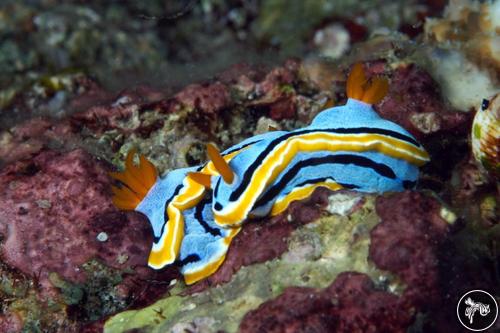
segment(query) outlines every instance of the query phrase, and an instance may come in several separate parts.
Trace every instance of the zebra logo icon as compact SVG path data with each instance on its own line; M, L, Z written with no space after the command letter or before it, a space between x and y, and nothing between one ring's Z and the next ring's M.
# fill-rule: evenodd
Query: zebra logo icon
M483 331L491 327L496 322L498 315L498 306L494 297L490 294L482 290L472 290L463 295L457 305L457 315L459 320L463 326L472 331Z
M481 316L485 316L489 314L490 312L489 306L479 302L474 302L470 297L465 300L465 304L469 306L465 309L465 315L469 318L470 322L470 324L473 324L473 317L476 311L479 310Z

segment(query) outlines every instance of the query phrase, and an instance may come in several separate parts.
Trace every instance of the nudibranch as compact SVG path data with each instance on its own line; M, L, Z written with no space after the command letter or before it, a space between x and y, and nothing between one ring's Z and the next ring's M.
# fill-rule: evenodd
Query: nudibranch
M346 83L348 100L345 105L326 109L316 116L309 126L292 131L272 131L249 138L221 153L213 145L207 145L209 161L203 165L173 170L159 178L155 167L141 155L137 167L133 162L135 151L128 152L124 172L111 173L112 177L121 182L121 187L113 187L113 201L119 209L140 211L148 218L153 230L154 240L148 263L151 268L159 269L175 262L179 266L187 284L196 282L214 273L223 262L231 241L240 230L243 222L248 218L279 214L285 210L291 202L308 197L317 187L325 187L332 190L349 189L364 192L399 191L414 187L418 178L418 168L429 160L428 154L412 135L396 124L379 117L371 106L384 97L388 89L387 79L377 77L367 80L361 64L355 64Z
M187 283L192 283L215 272L223 261L231 240L239 232L239 228L225 229L218 226L213 222L213 216L211 210L211 193L205 180L207 176L219 175L215 166L222 162L217 160L218 155L226 163L241 151L261 140L263 136L278 136L280 132L276 131L252 137L245 140L220 154L215 150L215 162L210 161L204 165L173 170L160 178L154 165L140 154L138 166L134 165L133 160L136 153L134 149L128 152L125 162L125 170L121 172L113 172L109 174L123 185L119 187L112 186L113 196L113 204L123 210L134 210L142 213L149 219L153 232L153 244L147 265L155 269L160 269L175 262L179 265Z
M418 167L426 163L429 159L427 152L406 130L394 123L379 117L371 106L384 97L388 89L387 80L382 78L366 79L362 65L357 63L352 70L347 82L347 92L348 100L345 105L328 109L319 113L309 126L292 131L282 133L276 137L267 137L241 152L228 162L228 167L233 173L231 182L219 176L211 177L213 212L216 224L223 227L238 226L250 216L262 216L281 213L290 202L307 197L316 187L325 187L335 190L346 188L364 192L400 191L414 187L418 178Z

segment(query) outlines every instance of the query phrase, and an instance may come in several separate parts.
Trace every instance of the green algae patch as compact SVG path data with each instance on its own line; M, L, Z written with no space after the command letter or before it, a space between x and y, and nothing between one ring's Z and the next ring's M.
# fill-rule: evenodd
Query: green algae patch
M370 242L370 231L379 221L374 208L374 196L366 196L364 205L354 213L348 216L330 215L325 216L316 221L296 230L289 239L289 250L279 259L274 263L274 267L270 272L274 292L278 295L287 287L292 286L319 288L324 288L331 284L340 273L347 271L355 271L367 274L376 281L386 274L374 267L367 259Z
M82 286L65 281L58 273L54 272L49 272L49 279L53 286L60 289L63 301L65 304L70 305L78 304L82 300L84 293Z
M146 330L151 330L161 322L176 315L176 313L182 305L183 298L178 296L172 296L165 299L163 299L150 306L140 310L136 310L126 311L114 316L106 322L104 329L105 333L123 332L129 330L137 329Z
M155 333L175 331L183 332L202 327L201 332L213 332L221 330L228 332L235 332L241 320L246 313L253 309L272 296L269 286L263 288L262 283L266 283L268 270L264 265L260 264L255 267L241 269L230 282L221 286L215 287L201 293L183 297L174 295L161 300L150 306L143 309L123 312L109 319L105 324L104 329L105 333L125 332L129 330L138 329L142 331Z
M136 329L142 332L177 332L192 331L215 332L219 331L236 332L245 314L255 309L261 304L280 295L286 287L299 286L318 288L325 288L334 281L338 274L347 271L355 271L368 274L378 284L385 284L394 290L401 289L398 282L390 275L377 269L367 260L370 241L370 231L379 221L374 206L374 196L366 195L362 206L349 216L327 215L294 231L289 238L288 250L279 258L265 262L243 267L235 274L230 282L206 290L200 293L186 296L179 296L183 289L182 283L171 291L171 295L144 309L123 312L109 319L105 324L104 331L112 333L124 332Z

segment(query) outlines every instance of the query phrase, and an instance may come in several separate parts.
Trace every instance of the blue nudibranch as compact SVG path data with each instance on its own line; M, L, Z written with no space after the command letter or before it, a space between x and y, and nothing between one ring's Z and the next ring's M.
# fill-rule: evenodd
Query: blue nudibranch
M418 168L429 160L428 154L412 135L395 123L380 118L371 105L381 100L387 92L388 86L387 80L383 78L366 79L362 65L357 63L351 71L347 83L348 102L342 106L330 108L317 115L309 126L292 131L274 131L249 138L221 153L211 145L207 146L210 161L200 166L179 169L168 172L163 178L159 178L155 168L144 156L140 156L140 164L136 167L133 162L134 151L128 153L125 172L110 174L122 183L122 187L113 187L113 201L118 208L126 210L136 210L146 215L152 225L154 240L148 263L151 268L159 269L175 262L180 266L187 285L196 282L214 273L223 262L231 241L240 230L243 222L249 218L276 215L284 211L292 201L306 198L318 187L325 187L332 190L349 189L365 192L401 191L415 186L418 178Z

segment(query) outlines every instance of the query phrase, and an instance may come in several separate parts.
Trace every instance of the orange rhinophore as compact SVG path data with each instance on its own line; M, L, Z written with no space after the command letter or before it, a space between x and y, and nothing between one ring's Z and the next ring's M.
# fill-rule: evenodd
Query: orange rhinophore
M219 173L227 184L231 184L234 179L234 173L230 166L223 158L218 150L215 146L211 144L207 144L207 153L210 159Z
M122 183L121 187L112 186L113 197L112 200L116 207L125 210L134 210L144 198L150 189L155 184L158 175L155 166L142 155L139 156L139 164L136 166L133 161L134 156L136 153L136 149L131 149L128 153L125 162L125 170L122 172L112 172L108 175Z

